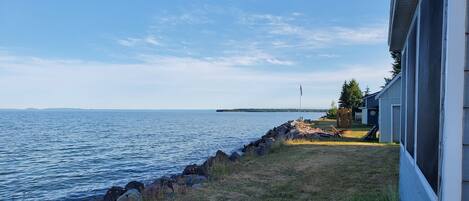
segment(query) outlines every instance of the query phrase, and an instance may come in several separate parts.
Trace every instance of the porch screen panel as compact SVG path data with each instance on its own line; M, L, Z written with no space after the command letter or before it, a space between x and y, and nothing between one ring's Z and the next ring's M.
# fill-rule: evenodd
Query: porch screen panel
M401 56L402 56L401 61L401 111L405 111L406 106L405 99L406 101L406 96L405 92L406 84L405 85L406 80L405 78L406 74L407 56L407 51L404 51ZM405 129L405 112L401 112L401 119L400 117L401 124L401 126L402 124L400 133L401 137L401 143L404 147L405 145L406 140Z
M435 193L438 188L438 170L439 150L440 96L442 41L443 5L443 0L425 0L421 2L420 13L419 55L418 76L418 81L417 128L417 139L416 148L417 152L416 156L417 160L417 164Z
M408 40L408 44L407 51L408 57L407 55L408 60L406 68L406 86L407 84L406 91L406 116L404 126L405 124L406 140L406 148L409 154L414 158L415 126L414 128L415 116L415 91L416 69L417 33L417 23L413 23Z

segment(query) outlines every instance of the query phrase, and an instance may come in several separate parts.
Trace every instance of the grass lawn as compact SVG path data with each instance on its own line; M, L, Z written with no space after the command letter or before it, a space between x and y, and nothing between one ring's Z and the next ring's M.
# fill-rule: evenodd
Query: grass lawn
M184 195L177 197L176 200L287 200L323 200L331 201L348 200L352 201L397 200L398 162L398 146L373 143L355 142L320 142L296 141L278 145L269 154L259 157L245 157L238 163L230 167L226 167L212 180L199 189L190 191Z
M399 150L398 145L363 142L358 141L367 133L369 127L355 125L344 137L348 140L330 141L288 141L281 144L277 144L271 149L269 154L262 156L244 156L239 163L232 165L220 167L218 171L214 171L213 177L199 189L191 189L186 193L172 198L172 200L262 200L270 201L295 200L342 201L398 201L397 189L398 177L398 166ZM314 126L325 129L335 125L335 121L331 120L314 121Z

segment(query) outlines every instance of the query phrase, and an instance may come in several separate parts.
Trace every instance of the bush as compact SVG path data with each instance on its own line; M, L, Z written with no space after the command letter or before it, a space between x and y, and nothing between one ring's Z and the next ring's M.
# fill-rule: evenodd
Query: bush
M336 119L337 117L337 113L338 109L335 102L333 101L332 100L331 107L326 113L326 116L324 116L328 119Z

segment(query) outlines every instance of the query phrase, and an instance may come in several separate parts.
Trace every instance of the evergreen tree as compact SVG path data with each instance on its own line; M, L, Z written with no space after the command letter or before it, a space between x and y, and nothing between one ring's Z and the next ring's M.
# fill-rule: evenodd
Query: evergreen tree
M364 92L364 96L366 96L370 94L370 88L367 86Z
M344 81L344 85L343 83L341 94L339 100L339 107L342 108L350 108L350 93L347 81Z
M349 82L345 81L342 87L342 91L339 100L339 104L340 108L345 108L352 109L352 111L356 111L357 108L361 106L363 95L358 83L355 79L350 80Z
M363 95L358 83L355 79L352 79L349 83L348 85L350 93L350 108L354 111L360 107L362 102Z
M392 71L390 71L392 75L392 77L388 78L390 77L385 78L385 84L387 84L396 76L401 72L401 52L399 51L392 51L390 52L392 59L393 57L394 62L392 64Z

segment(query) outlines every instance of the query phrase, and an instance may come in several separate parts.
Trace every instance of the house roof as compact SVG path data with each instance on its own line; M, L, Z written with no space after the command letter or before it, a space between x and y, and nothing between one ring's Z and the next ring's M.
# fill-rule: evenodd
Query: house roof
M387 84L386 85L376 96L375 99L379 99L379 97L383 95L390 87L391 89L391 85L392 87L397 81L398 80L401 78L401 73L400 73L396 76Z
M391 0L391 8L389 26L388 44L391 51L396 50L402 50L403 46L405 42L410 25L412 21L415 10L417 6L418 0Z
M375 96L379 93L379 91L371 94L369 94L363 97L363 99L373 98Z

